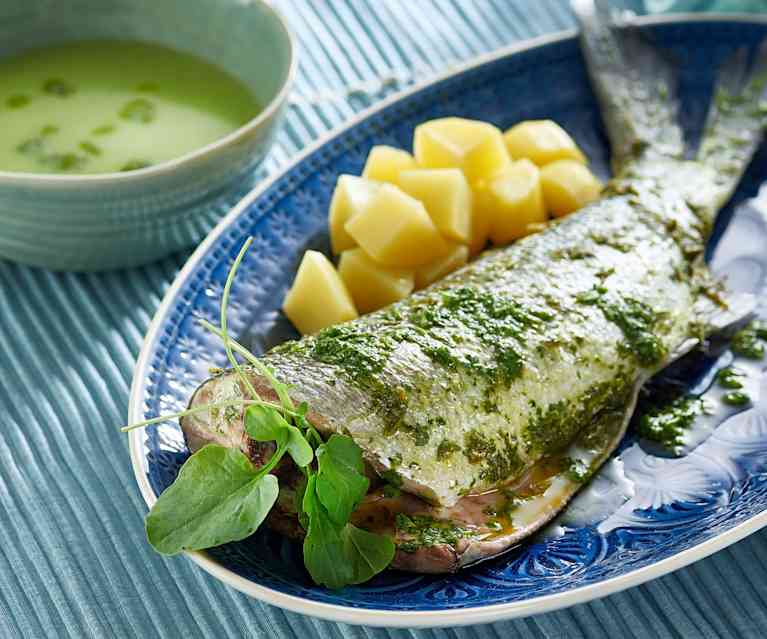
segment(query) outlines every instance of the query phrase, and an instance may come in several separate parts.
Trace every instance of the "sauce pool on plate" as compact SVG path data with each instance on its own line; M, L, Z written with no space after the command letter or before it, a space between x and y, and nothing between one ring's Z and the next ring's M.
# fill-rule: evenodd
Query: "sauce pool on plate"
M135 170L179 157L227 135L257 115L261 108L248 88L225 71L199 58L154 44L116 41L84 41L32 50L0 61L0 171L32 173L103 173Z

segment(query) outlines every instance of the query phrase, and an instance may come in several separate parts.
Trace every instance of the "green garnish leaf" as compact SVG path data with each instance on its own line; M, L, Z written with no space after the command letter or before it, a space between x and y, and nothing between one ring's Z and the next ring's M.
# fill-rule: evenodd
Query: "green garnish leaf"
M316 484L316 490L320 501L333 521L340 525L347 523L353 510L366 493L370 482L364 474L364 467L360 448L349 436L333 434L328 441L317 449L318 469Z
M96 145L91 142L86 140L87 141L83 141L78 145L80 149L89 154L95 156L100 156L102 153L101 149Z
M341 527L334 523L318 498L316 488L316 475L311 475L308 479L302 504L302 508L308 520L307 532L303 545L303 553L305 566L315 583L325 585L330 588L340 588L353 582L354 572L349 563L343 560L343 543L340 533Z
M275 409L259 405L252 405L245 411L245 429L249 436L257 441L276 441L281 444L285 444L288 453L299 467L305 467L314 459L313 449L300 430L287 422Z
M348 523L340 525L333 521L318 497L316 478L313 474L309 477L303 501L303 509L309 519L308 529L303 548L306 568L315 582L334 589L367 581L386 568L394 557L395 547L391 539L385 536L362 530Z
M344 543L344 554L350 562L353 569L353 579L352 583L357 584L366 582L374 576L388 567L392 560L396 549L392 540L386 536L366 531L348 523L342 531L341 536Z
M141 124L147 124L152 122L156 116L156 107L152 102L143 98L137 98L126 103L119 111L119 117L125 120Z
M51 78L46 81L43 86L43 92L60 97L67 97L75 92L75 87L69 83L59 78Z
M187 550L199 550L246 538L259 527L276 501L279 492L278 481L274 475L260 473L240 450L209 444L192 455L183 466L176 480L159 498L146 518L146 532L149 543L161 554L171 555Z
M92 135L99 136L106 135L111 133L115 131L115 126L111 124L104 124L106 125L101 125L93 129L91 132Z
M43 142L38 136L24 141L17 145L16 151L24 155L28 155L34 157L40 157L44 155L44 149Z
M288 438L286 451L292 458L297 465L302 468L308 466L314 458L314 452L312 447L303 435L300 430L293 426L287 426Z
M125 172L143 169L151 166L151 163L144 160L130 160L123 165L120 169L121 172Z
M248 435L256 441L277 441L281 432L289 426L286 420L275 410L259 405L252 405L247 408L245 412L245 428Z
M73 153L69 152L67 153L56 153L48 155L43 159L43 163L55 171L67 171L81 168L87 161L86 157Z
M309 479L315 476L314 474L309 474L299 480L295 490L294 498L294 506L297 513L300 524L305 532L308 528L309 524L308 514L305 512L303 504Z
M24 107L30 103L30 99L28 96L21 94L15 94L8 97L5 102L6 106L10 109L18 109Z

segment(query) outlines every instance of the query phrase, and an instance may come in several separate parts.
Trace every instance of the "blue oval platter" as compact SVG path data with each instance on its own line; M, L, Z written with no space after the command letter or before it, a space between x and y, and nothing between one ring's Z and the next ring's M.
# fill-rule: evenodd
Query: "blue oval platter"
M503 555L448 576L426 576L387 571L365 585L333 591L313 585L304 570L300 547L265 529L246 540L189 556L212 575L261 600L302 613L355 624L416 627L479 623L546 611L605 595L675 570L734 542L767 524L767 410L758 402L751 410L724 412L680 458L663 457L648 451L630 430L618 451L559 519L531 541ZM238 273L230 304L230 332L257 352L295 334L278 311L304 249L327 247L327 210L338 174L359 174L370 146L381 143L410 149L414 127L425 120L452 115L487 120L503 128L525 119L550 118L558 121L587 153L597 174L607 178L609 150L573 31L514 46L387 100L304 153L296 162L240 202L194 253L167 294L151 326L135 371L128 419L133 422L184 409L194 388L208 376L208 368L226 362L220 343L197 324L201 317L216 323L226 274L245 238L256 238ZM767 35L767 19L681 17L640 21L659 46L669 51L679 64L683 125L692 142L699 132L712 94L713 68L739 46L754 46ZM760 295L759 313L765 316L767 261L767 192L759 198L759 187L767 177L767 148L761 149L730 206L721 215L708 253L715 272L728 275L731 287ZM167 423L130 433L131 454L140 490L149 505L171 484L188 453L178 424ZM714 371L733 357L726 349L717 355L693 358L669 373L696 393L711 392Z

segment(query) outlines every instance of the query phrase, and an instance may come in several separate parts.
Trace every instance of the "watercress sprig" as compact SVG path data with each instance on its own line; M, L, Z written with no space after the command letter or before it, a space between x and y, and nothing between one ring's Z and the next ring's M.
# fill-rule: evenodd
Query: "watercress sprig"
M389 537L368 532L350 524L351 515L369 488L360 447L348 436L334 433L326 442L307 417L310 407L303 401L297 408L291 399L288 386L276 378L273 371L247 349L229 336L226 311L234 277L251 242L252 237L245 242L228 275L222 298L220 328L203 320L201 324L221 339L231 366L249 397L193 407L173 415L149 419L123 428L127 430L158 423L165 420L229 406L243 406L245 431L254 441L275 442L275 451L264 466L256 467L240 450L209 444L190 456L172 485L159 497L146 518L147 539L155 549L164 554L173 554L186 550L198 550L245 538L261 525L279 496L279 480L272 472L287 454L302 471L304 479L299 488L298 517L306 532L303 550L305 564L314 582L333 588L364 582L387 567L394 556L395 546ZM279 399L279 403L262 400L235 356L235 352L242 356L271 387Z

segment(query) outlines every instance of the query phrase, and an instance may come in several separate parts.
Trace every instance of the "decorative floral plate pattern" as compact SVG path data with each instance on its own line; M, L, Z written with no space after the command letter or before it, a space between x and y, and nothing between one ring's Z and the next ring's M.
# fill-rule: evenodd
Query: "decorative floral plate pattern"
M691 453L676 460L647 455L629 434L618 452L587 489L603 506L587 516L573 516L582 510L577 501L549 532L510 552L450 576L424 576L388 571L362 586L332 591L313 585L304 571L300 548L265 529L245 541L190 555L205 569L239 589L274 604L300 612L348 622L376 625L423 626L474 623L539 612L600 596L673 570L724 546L767 524L767 419L758 407L730 418ZM218 341L197 324L201 318L217 323L224 278L245 237L256 237L233 286L229 315L231 332L257 351L294 334L278 310L304 248L326 246L327 207L338 174L360 172L369 148L376 143L409 148L414 127L425 119L453 115L488 120L503 128L525 118L553 118L573 134L600 176L607 177L608 148L574 35L563 33L520 46L387 101L307 153L279 176L249 196L223 221L194 254L167 295L149 331L135 372L129 419L135 421L182 409L210 366L222 365L226 360ZM648 21L647 30L679 63L683 126L693 142L703 123L717 63L739 46L754 46L767 35L767 21L684 19ZM756 194L767 173L767 151L757 156L731 205L719 219L709 253L718 272L729 274L734 287L765 296L767 208ZM141 491L149 504L171 483L188 454L178 425L170 423L131 433L131 454ZM632 489L611 499L622 480ZM622 479L613 480L617 468Z

